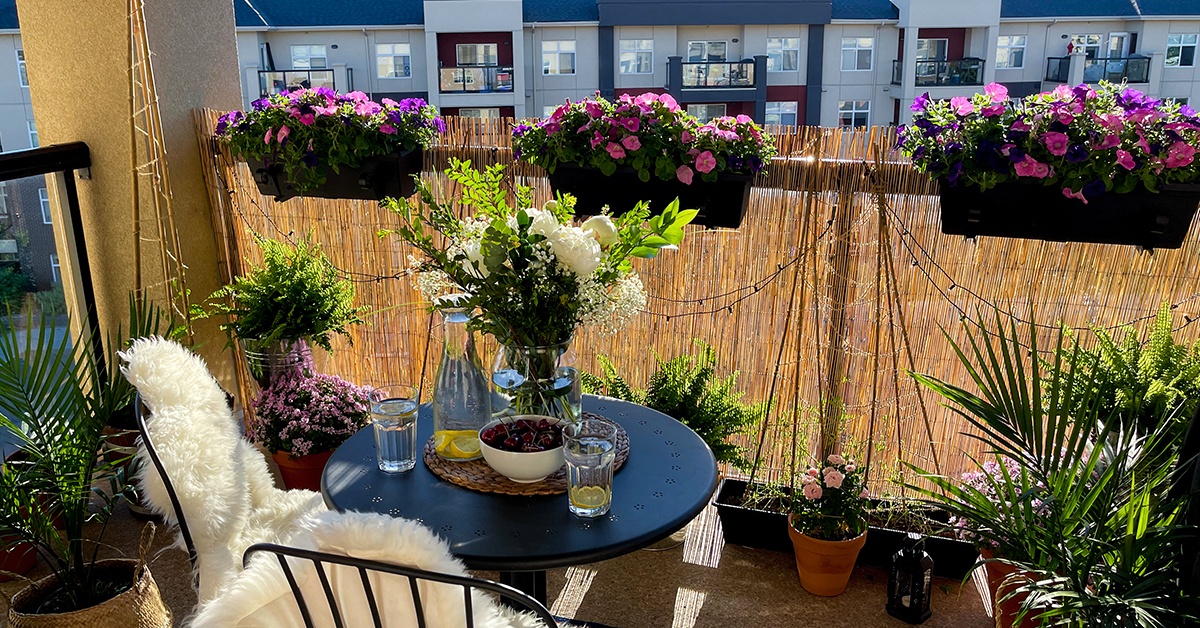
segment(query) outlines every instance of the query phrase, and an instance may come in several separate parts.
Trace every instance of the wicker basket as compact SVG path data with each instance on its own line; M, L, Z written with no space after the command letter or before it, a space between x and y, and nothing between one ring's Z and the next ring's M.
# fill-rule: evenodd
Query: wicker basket
M39 580L21 591L13 598L8 617L9 627L14 628L172 628L172 618L162 599L158 588L149 570L142 561L131 559L110 559L96 562L94 577L119 581L128 580L134 582L131 588L100 604L73 612L44 614L32 613L47 594L57 588L57 578L52 576Z

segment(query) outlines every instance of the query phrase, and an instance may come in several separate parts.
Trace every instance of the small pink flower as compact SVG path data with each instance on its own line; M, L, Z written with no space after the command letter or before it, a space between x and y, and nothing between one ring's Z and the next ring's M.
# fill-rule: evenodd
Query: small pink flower
M682 143L686 144L691 142L693 138L690 132L684 130L681 135L681 139Z
M857 468L855 464L851 463L852 464L847 464L845 468L848 473L853 473L856 469Z
M399 103L393 99L387 98L381 98L381 102L384 106L393 107L398 107Z
M681 165L675 172L676 177L678 180L686 185L691 185L693 178L693 170L686 165Z
M951 98L950 102L951 106L959 116L964 116L974 112L974 106L968 98L959 96Z
M750 117L744 114L739 114L736 118L736 122L744 124L752 123L754 121Z
M676 100L669 94L662 94L657 98L669 111L674 112L679 111L679 106Z
M717 161L710 151L703 151L696 156L696 169L703 173L711 172L717 165Z
M1081 201L1085 204L1089 204L1086 198L1081 192L1076 192L1072 190L1068 187L1064 187L1062 191L1063 195L1068 198L1075 198Z
M1069 145L1069 137L1065 134L1057 132L1048 132L1042 136L1041 140L1051 154L1058 156L1066 155Z
M819 471L815 468L811 468L806 471L807 475L808 475L815 478L819 475Z
M1063 124L1070 125L1074 121L1075 117L1071 112L1064 110L1060 110L1056 116L1057 121Z
M845 464L845 459L841 456L837 454L831 454L828 458L828 462L834 465L838 465Z
M1186 166L1192 163L1196 152L1195 148L1184 142L1176 141L1168 150L1168 155L1165 161L1166 168L1174 168Z
M590 143L592 148L595 148L604 142L604 137L597 131L595 131Z
M271 142L274 134L271 129L267 129L266 133L264 137L264 144L269 145Z
M1018 118L1010 125L1010 129L1018 131L1028 131L1032 128L1030 124L1023 118Z
M1037 160L1027 155L1022 161L1015 164L1014 169L1017 175L1023 177L1030 177L1035 176L1036 171L1036 167L1038 164Z
M1136 144L1141 149L1148 154L1152 153L1147 141L1141 130L1140 129L1135 132L1139 138Z
M385 123L380 125L379 129L382 133L390 135L396 133L397 131L395 127L388 123Z
M625 157L626 155L624 148L619 144L611 142L606 145L606 150L613 159L620 159Z
M289 127L285 125L280 128L277 135L276 140L281 143L289 136L291 131Z
M860 492L859 497L861 499L866 499L868 496L868 492L865 488Z
M624 138L621 143L627 151L634 151L640 149L641 145L639 138L636 136L631 135Z
M844 479L844 474L835 470L825 474L824 478L825 484L831 488L840 488Z
M594 101L585 101L584 108L587 114L593 118L600 118L605 114L600 104Z
M815 483L806 484L803 488L803 493L805 497L811 501L816 500L821 498L823 491L819 484L814 482Z
M985 92L991 99L993 103L998 103L1008 99L1008 89L1004 85L993 82L985 87Z
M1124 168L1131 171L1136 167L1136 163L1131 153L1122 149L1117 149L1117 163Z
M631 133L637 133L640 129L641 123L639 117L628 117L623 119L620 123L625 129Z
M1120 145L1120 137L1114 134L1110 134L1105 136L1103 140L1096 146L1096 150L1104 150L1116 147Z

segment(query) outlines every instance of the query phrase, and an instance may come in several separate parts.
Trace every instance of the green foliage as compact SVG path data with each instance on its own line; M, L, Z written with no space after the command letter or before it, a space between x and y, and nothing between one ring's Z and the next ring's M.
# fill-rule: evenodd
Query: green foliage
M914 374L915 379L953 403L950 407L976 429L969 434L983 443L987 460L997 463L989 469L976 460L983 477L968 484L913 468L936 488L911 487L950 512L970 535L996 548L1001 559L1031 573L1034 578L1013 592L1028 594L1022 613L1039 613L1045 625L1086 626L1183 626L1198 621L1196 601L1184 595L1178 584L1183 562L1175 549L1183 539L1196 532L1180 521L1181 501L1170 494L1171 477L1178 455L1168 425L1144 435L1119 414L1111 415L1102 408L1111 401L1098 396L1092 387L1078 385L1096 362L1061 330L1053 350L1044 354L1039 348L1034 324L1021 334L1015 320L1003 321L998 313L995 328L967 333L968 347L951 343L979 393L973 393L928 375Z
M230 315L231 320L220 327L234 338L268 341L305 339L331 351L331 333L350 338L346 326L363 322L361 315L367 309L353 306L355 291L352 283L342 278L316 242L312 242L309 236L292 245L255 234L255 240L262 249L264 260L262 266L252 266L249 272L211 295L208 303L209 311L193 312L198 317L216 314Z
M622 377L608 357L600 356L602 375L582 374L581 383L586 392L601 394L642 404L675 418L696 432L712 449L718 461L732 464L741 469L749 465L743 448L726 441L730 436L742 433L766 415L766 403L747 404L740 401L745 393L737 390L737 371L725 378L716 378L717 366L714 349L702 341L694 340L700 354L682 354L666 361L657 356L658 369L651 377L645 390L636 390Z
M33 293L33 295L38 306L39 311L44 315L52 317L56 317L67 313L64 290L62 284L57 284L52 289Z
M30 277L10 266L0 267L0 314L12 310L20 310L26 294L33 290L33 283Z
M853 539L865 532L868 526L867 516L866 483L861 472L853 462L835 454L829 456L821 468L811 467L801 479L801 489L792 492L791 509L794 528L801 533L812 538L829 541L841 541Z

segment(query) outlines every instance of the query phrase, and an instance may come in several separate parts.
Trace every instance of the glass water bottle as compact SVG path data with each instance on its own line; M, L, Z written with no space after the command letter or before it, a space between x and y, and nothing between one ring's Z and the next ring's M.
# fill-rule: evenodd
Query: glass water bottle
M454 461L472 460L481 457L478 430L491 420L491 399L487 377L478 354L474 337L467 324L472 319L472 311L458 306L461 294L441 298L435 305L443 318L443 350L435 381L432 401L435 450L442 458Z

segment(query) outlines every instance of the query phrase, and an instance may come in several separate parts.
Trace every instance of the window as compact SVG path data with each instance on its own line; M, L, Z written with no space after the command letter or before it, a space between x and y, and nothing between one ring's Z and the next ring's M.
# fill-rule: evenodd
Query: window
M499 108L460 108L458 115L465 118L476 118L483 119L500 118L500 112Z
M688 44L688 62L721 62L726 61L728 44L724 41L690 41Z
M326 46L322 45L293 45L290 47L292 60L292 68L297 70L318 69L323 69L327 68Z
M870 101L866 100L851 100L849 101L839 101L839 127L866 127L869 123Z
M20 86L25 87L29 86L27 75L25 56L24 55L23 49L16 50L17 69Z
M860 37L858 38L842 38L841 51L842 58L841 69L845 71L866 71L872 69L873 49L873 37Z
M38 133L35 121L29 120L27 123L27 128L29 137L30 147L33 148L40 146L38 137Z
M1165 63L1166 67L1194 67L1199 36L1195 34L1188 35L1178 34L1168 36Z
M543 113L542 117L547 118L551 116L558 107L560 105L544 105L543 108Z
M799 43L799 38L767 38L767 53L768 59L767 66L768 72L798 71Z
M43 223L44 224L52 224L52 220L51 207L47 188L38 188L38 194Z
M1164 100L1172 101L1182 107L1184 106L1188 106L1190 101L1190 97L1168 97Z
M576 43L573 39L562 41L542 41L542 57L543 75L575 75Z
M458 44L456 47L456 59L458 67L469 66L498 66L498 44L492 43L484 44Z
M1072 35L1070 39L1069 48L1069 52L1083 48L1087 59L1095 59L1099 57L1102 37L1098 34L1085 34L1083 35Z
M764 124L771 125L794 126L797 124L798 102L766 102L765 117Z
M8 216L7 197L7 182L3 181L0 181L0 218Z
M56 254L49 254L52 280L54 284L61 284L61 272L58 255Z
M653 74L653 40L647 39L640 39L626 40L622 39L619 44L620 58L620 74Z
M411 76L411 66L410 43L395 43L391 44L376 44L377 78L406 78Z
M918 39L917 43L916 60L947 60L948 40L943 38L936 39Z
M1016 69L1023 68L1023 63L1026 41L1026 36L1019 35L1017 36L999 36L998 39L996 61L995 67L998 69Z
M726 104L690 104L686 106L688 114L697 117L701 123L706 123L716 118L726 116Z

